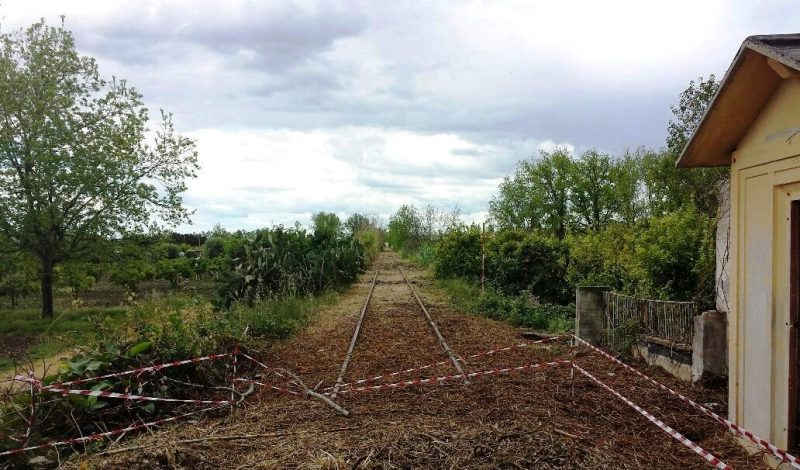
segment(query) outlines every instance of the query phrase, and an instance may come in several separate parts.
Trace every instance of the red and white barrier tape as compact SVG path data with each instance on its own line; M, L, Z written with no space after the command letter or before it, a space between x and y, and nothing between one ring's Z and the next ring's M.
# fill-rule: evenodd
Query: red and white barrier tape
M420 385L428 385L436 383L442 383L453 380L460 380L464 378L461 374L454 375L434 377L424 379L420 378L407 381L369 386L351 388L339 391L339 394L385 390L401 388ZM503 374L541 368L559 366L572 364L568 359L559 361L535 364L530 364L514 367L493 369L475 372L465 374L470 378Z
M62 387L84 383L115 377L135 374L137 375L148 372L153 372L172 367L193 363L197 363L231 356L234 353L224 353L222 354L217 354L177 361L151 366L138 368L121 372L107 374L100 376L69 381L43 386L44 389Z
M729 466L713 455L660 420L637 405L598 379L578 365L572 364L574 368L603 388L614 395L641 414L672 437L702 457L714 467L721 470L732 470Z
M50 387L42 390L43 392L54 393L58 393L64 395L77 395L104 398L108 398L128 400L139 401L166 402L181 403L208 404L227 405L233 402L229 400L206 400L184 399L165 398L145 396L131 394L101 391L73 389L62 389Z
M0 452L0 457L18 454L34 450L62 446L71 445L100 440L104 438L126 433L164 424L170 422L179 420L186 417L214 410L220 407L216 406L183 414L146 423L138 424L115 430L87 436L59 441Z
M285 375L280 373L280 372L269 366L268 366L254 358L245 353L240 353L242 356L258 365L264 369L270 372L275 374L280 377L284 378L288 378Z
M362 379L352 382L343 384L338 387L349 387L366 383L378 381L387 378L396 377L396 376L419 371L442 365L450 364L450 360L446 360L435 363L394 372L380 375L366 379ZM456 358L460 361L486 356L490 356L495 354L529 346L539 344L550 342L561 339L567 338L567 336L558 336L542 340L539 340L528 343L522 343L506 347L491 350L466 356L464 359ZM334 390L334 385L323 389L325 391Z
M647 380L658 387L683 401L704 414L718 422L736 434L744 437L757 445L762 449L770 453L784 462L790 463L794 467L800 469L800 459L779 448L768 441L741 427L714 412L706 407L675 391L628 365L599 348L574 335L572 336L579 342L626 369Z
M263 383L255 380L242 378L237 378L233 380L240 382L251 383L263 387L268 388L285 393L296 395L300 394L297 391L291 390L287 388L283 388L270 384Z

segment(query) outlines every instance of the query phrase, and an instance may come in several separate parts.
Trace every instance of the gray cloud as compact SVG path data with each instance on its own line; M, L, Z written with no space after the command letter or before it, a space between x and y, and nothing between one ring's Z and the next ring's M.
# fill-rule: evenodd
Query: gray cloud
M678 0L658 3L621 0L582 3L579 9L569 2L400 1L314 0L278 2L188 1L65 2L44 0L0 5L4 28L27 25L43 16L55 23L62 12L81 52L97 57L103 74L126 78L143 93L150 107L171 110L181 131L197 136L206 173L193 183L185 201L198 209L195 219L202 228L216 220L246 227L274 219L288 224L315 211L389 213L404 201L448 207L458 204L468 214L484 211L497 181L514 170L517 161L536 155L540 146L570 145L578 152L591 147L610 153L638 146L663 146L671 105L693 77L724 72L741 41L749 34L796 32L800 12L790 0L754 3L741 0L725 3Z

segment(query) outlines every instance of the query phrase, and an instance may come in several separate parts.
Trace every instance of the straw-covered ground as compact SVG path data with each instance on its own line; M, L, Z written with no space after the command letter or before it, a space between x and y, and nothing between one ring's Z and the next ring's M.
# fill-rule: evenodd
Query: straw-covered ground
M501 375L474 378L469 386L456 379L441 385L423 385L385 391L339 393L335 400L352 414L344 418L322 402L264 389L231 415L226 412L156 430L105 448L105 453L72 457L66 467L83 468L427 468L709 468L706 462L612 395L576 373L573 380L569 365ZM381 270L345 382L441 361L448 360L397 268L403 266L451 347L460 357L522 342L519 331L507 325L452 311L422 271L390 252L382 253L374 268ZM526 347L465 361L467 372L564 359L572 360L734 468L765 468L760 455L749 456L721 426L603 357L565 343ZM335 306L319 313L313 325L292 339L260 353L262 362L294 371L308 386L323 391L335 382L373 275L368 272ZM703 388L678 381L661 370L636 363L636 367L669 386L725 415L725 390ZM457 373L449 361L444 365L390 378L389 382ZM263 380L282 385L277 377L266 375Z

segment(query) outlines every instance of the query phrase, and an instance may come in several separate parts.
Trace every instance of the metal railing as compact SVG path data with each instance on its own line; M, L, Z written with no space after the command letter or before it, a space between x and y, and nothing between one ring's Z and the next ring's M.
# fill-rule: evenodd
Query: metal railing
M694 330L693 319L698 313L697 303L691 302L683 302L642 299L612 292L604 292L604 328L608 333L623 328L638 328L640 334L658 337L674 343L679 343L691 346Z

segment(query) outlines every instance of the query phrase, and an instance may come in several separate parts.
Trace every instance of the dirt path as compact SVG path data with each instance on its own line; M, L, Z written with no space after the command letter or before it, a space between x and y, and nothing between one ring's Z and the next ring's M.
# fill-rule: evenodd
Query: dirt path
M527 372L476 378L470 386L455 380L441 384L368 392L343 392L336 400L353 414L346 419L316 401L266 391L231 417L206 418L192 425L160 430L127 442L145 450L109 456L90 456L79 459L89 468L598 468L709 468L703 460L603 390L583 378L572 379L569 367L554 367ZM396 267L402 266L425 302L451 348L462 356L522 342L518 331L507 325L453 311L422 270L385 251L372 268L381 271L345 381L351 381L448 359ZM467 372L563 359L575 361L735 468L764 468L759 456L749 457L721 427L619 368L585 351L563 344L519 348L500 354L465 361ZM291 340L262 353L263 361L293 370L311 387L321 381L320 391L334 384L372 278L372 272L364 274L336 305L320 313L313 325ZM660 371L638 364L646 373L702 403L717 403L716 412L725 411L724 391L694 388ZM164 443L184 438L278 432L285 435L241 440L172 445ZM389 382L458 373L450 362L439 366L391 378Z

